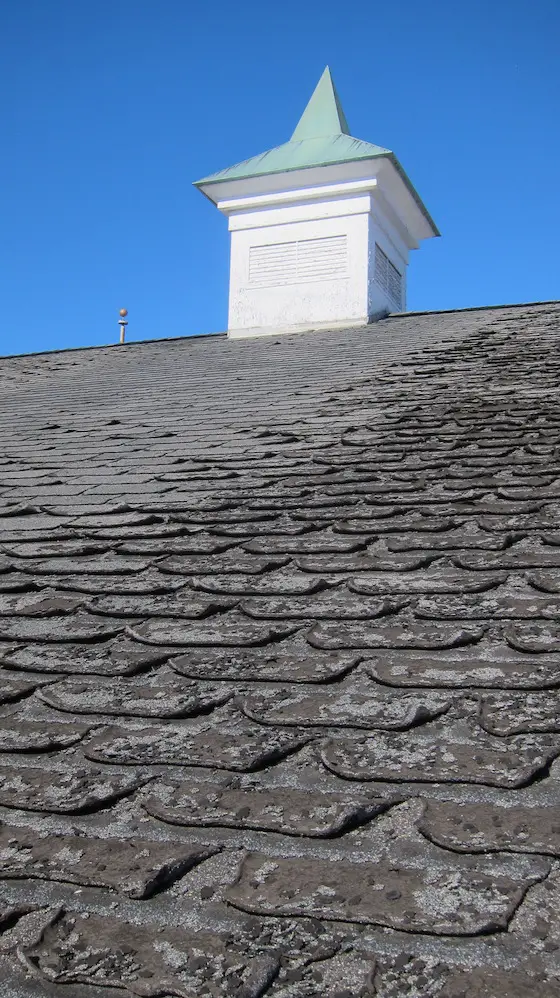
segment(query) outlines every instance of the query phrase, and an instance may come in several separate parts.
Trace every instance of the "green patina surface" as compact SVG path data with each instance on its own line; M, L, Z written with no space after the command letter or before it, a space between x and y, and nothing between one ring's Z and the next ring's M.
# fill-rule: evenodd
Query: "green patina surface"
M195 182L195 186L201 187L232 180L238 180L316 167L355 162L377 158L386 158L392 163L435 234L439 235L438 229L410 180L393 152L381 146L355 138L349 134L349 127L328 66L322 75L302 115L290 140L283 144Z
M328 66L317 85L290 140L279 146L197 181L197 185L235 179L247 178L299 169L340 163L391 155L390 151L380 146L352 137Z
M327 65L301 117L291 138L291 142L341 134L350 135L350 130L328 66Z

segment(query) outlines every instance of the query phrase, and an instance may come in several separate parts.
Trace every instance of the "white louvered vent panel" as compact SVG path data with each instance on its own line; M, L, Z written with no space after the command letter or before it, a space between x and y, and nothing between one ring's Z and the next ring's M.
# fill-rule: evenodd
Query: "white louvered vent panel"
M291 283L297 278L297 258L296 251L297 243L292 242L273 245L254 246L250 248L249 263L249 283L253 285L258 284L265 284L272 285L277 284Z
M401 308L402 302L402 276L380 247L376 243L375 250L375 280L391 299L398 308Z
M303 241L297 243L297 261L298 281L334 279L347 276L347 241L345 235Z
M315 239L304 240L272 245L254 246L250 248L249 259L249 284L253 286L277 286L342 278L347 277L347 241L345 235Z

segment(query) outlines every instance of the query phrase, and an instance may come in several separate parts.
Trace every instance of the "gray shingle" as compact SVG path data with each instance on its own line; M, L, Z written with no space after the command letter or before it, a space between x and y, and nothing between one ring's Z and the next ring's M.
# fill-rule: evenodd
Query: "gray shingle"
M369 327L244 341L218 335L0 360L0 715L0 970L8 998L58 997L69 986L77 998L171 994L183 998L375 998L556 998L560 993L558 850L559 767L560 421L559 303L390 317Z

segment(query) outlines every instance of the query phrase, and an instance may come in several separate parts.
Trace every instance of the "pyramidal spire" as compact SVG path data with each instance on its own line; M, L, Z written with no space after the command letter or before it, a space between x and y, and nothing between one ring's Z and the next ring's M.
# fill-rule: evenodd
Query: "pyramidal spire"
M327 65L304 111L292 136L290 141L296 141L340 134L350 134L349 127L334 84L329 67Z

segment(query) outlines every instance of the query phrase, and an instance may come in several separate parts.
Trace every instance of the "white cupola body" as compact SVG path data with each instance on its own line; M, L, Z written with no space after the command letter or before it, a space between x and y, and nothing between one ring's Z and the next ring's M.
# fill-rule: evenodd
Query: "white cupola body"
M392 151L352 137L327 66L289 142L195 183L228 218L231 238L228 333L233 338L366 324L387 314L406 310L406 272L410 249L417 249L420 241L440 234Z

